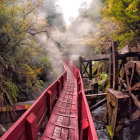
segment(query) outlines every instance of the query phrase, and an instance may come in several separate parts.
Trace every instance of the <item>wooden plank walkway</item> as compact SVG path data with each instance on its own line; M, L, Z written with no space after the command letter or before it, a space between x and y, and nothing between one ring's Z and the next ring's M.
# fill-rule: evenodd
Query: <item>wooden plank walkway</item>
M79 139L78 122L78 113L77 100L78 96L77 91L77 82L75 78L70 70L66 65L65 67L67 70L67 80L56 104L52 112L49 120L47 124L46 128L42 137L41 140L77 140Z
M46 118L47 117L51 114L45 130L43 136L40 138L43 140L79 140L79 138L82 140L98 140L96 132L93 121L88 104L86 98L84 91L82 79L80 73L80 71L73 65L68 62L70 61L66 61L64 64L64 72L53 84L48 87L32 105L12 126L0 139L3 140L35 140L37 139L37 135L40 130L41 127ZM57 102L52 112L53 103L54 104L57 99ZM79 134L78 127L80 131L80 133ZM79 121L79 126L78 123L78 119Z

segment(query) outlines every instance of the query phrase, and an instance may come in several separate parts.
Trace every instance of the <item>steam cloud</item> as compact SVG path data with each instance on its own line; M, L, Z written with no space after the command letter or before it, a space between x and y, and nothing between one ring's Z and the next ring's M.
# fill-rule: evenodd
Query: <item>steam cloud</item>
M71 60L78 59L79 56L84 56L84 57L88 56L88 57L93 55L92 51L89 45L87 45L84 41L87 37L91 37L92 38L97 35L100 31L100 29L95 25L99 22L98 18L92 19L87 19L86 17L82 16L78 16L72 23L66 30L63 30L61 26L62 20L63 18L61 13L58 13L61 11L59 6L54 4L58 1L54 0L45 0L44 6L43 10L39 9L38 12L38 18L37 20L35 16L36 22L40 24L40 22L39 22L41 18L46 18L48 23L50 22L52 26L52 28L51 33L49 37L44 33L42 35L38 35L37 37L40 42L42 47L44 47L49 56L51 61L52 61L53 68L60 72L61 72L61 64L63 61L64 56L68 56ZM101 17L100 13L102 5L102 3L98 0L93 0L93 1L90 8L92 9L91 13L96 17ZM65 25L64 21L62 25ZM92 7L94 4L94 8Z

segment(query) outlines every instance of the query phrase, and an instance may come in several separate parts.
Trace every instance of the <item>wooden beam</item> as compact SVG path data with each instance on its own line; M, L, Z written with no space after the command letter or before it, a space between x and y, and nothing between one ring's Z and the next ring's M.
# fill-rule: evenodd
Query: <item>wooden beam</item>
M108 60L109 60L110 56L110 54L108 54L106 55L96 56L88 59L82 58L81 60L84 62L95 61Z
M140 52L129 52L131 53L122 54L118 54L118 58L121 59L123 59L127 57L136 57L140 58Z
M91 81L92 79L92 62L93 61L89 62L89 77Z
M99 94L94 94L86 95L87 100L89 100L100 97L106 97L106 93L103 93Z
M90 75L87 70L89 63L88 61L86 64L83 62L82 61L82 65L84 68L82 71L82 75L87 74L89 76L88 79L90 76Z
M113 88L113 60L112 47L110 49L110 55L109 64L109 68L110 82L110 88Z
M126 81L121 78L119 78L121 82L125 88L126 90L128 87L125 82Z
M107 102L107 98L104 98L104 99L94 105L90 107L91 112L92 111L96 109L100 106L101 106Z
M137 98L132 92L130 95L132 98L134 102L134 103L138 108L139 110L140 108L140 102Z
M119 77L118 72L118 55L117 44L118 43L114 42L112 44L112 48L113 62L113 88L114 90L118 90L118 75Z
M82 68L82 57L79 57L80 65L80 70L81 76L83 79Z
M86 95L86 97L91 97L95 98L99 96L106 96L106 93L102 93L100 94L94 94Z
M85 94L88 94L93 92L93 89L85 89L84 93L85 91ZM86 95L86 96L87 96L88 95Z

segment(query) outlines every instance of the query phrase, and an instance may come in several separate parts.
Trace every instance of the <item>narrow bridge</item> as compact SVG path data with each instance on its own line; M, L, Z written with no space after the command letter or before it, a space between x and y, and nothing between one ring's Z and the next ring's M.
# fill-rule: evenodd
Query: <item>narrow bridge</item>
M80 140L78 139L85 140L98 140L97 136L92 118L86 98L84 92L82 79L79 71L75 66L71 64L67 61L63 66L64 66L64 73L49 87L44 91L41 95L25 113L16 121L13 125L1 138L1 140L34 140L38 139L37 134L46 118L50 118L49 119L47 123L46 128L41 138L41 140Z

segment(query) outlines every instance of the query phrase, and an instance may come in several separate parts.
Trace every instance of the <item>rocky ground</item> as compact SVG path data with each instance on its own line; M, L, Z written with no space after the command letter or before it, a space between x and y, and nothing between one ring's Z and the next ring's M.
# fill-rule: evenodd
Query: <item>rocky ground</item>
M92 115L94 123L98 137L99 140L110 140L110 139L107 129L105 127L105 115L106 105L102 106L101 106L96 109L93 112L92 110ZM140 121L139 121L135 123L133 123L133 124L123 128L118 139L121 140L140 140L139 129L140 131Z
M98 137L99 140L110 140L110 139L107 129L106 130L104 123L105 125L105 115L106 105L102 106L101 106L96 109L93 111L92 112L93 119L96 130Z

